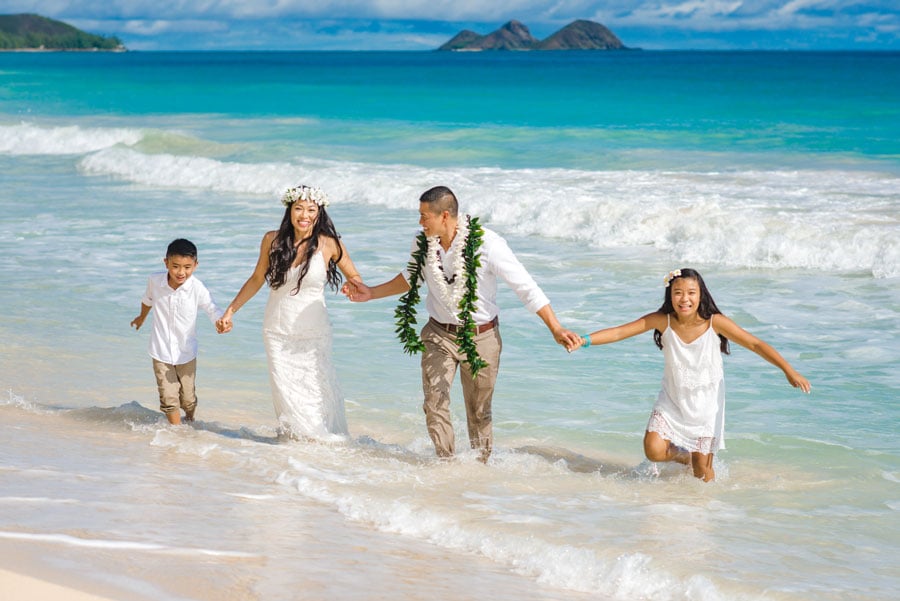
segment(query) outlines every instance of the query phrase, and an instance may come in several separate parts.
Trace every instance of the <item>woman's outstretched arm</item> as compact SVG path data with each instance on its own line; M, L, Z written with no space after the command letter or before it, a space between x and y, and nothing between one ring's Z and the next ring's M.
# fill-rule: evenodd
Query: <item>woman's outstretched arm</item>
M265 234L261 242L259 257L254 270L226 309L221 319L216 322L217 330L221 333L225 333L231 330L233 326L232 316L258 292L265 283L265 275L269 266L269 252L277 231L271 231Z

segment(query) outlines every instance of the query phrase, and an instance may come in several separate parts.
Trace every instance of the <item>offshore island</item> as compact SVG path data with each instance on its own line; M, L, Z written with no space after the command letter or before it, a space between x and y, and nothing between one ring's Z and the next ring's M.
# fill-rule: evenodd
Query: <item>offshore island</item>
M602 24L587 20L576 20L541 41L535 38L524 24L516 20L512 20L485 36L469 30L462 30L436 50L441 51L471 51L512 50L516 51L537 50L636 50L625 46L611 30ZM36 52L45 51L102 51L123 52L127 50L116 36L103 36L85 32L66 23L34 14L0 15L0 51Z
M439 51L457 51L512 50L522 51L533 50L635 50L625 46L613 32L602 24L586 20L576 20L543 40L539 40L532 35L527 27L519 21L512 20L488 35L481 35L469 30L463 30L437 49Z
M13 15L0 15L0 51L38 52L43 51L103 51L122 52L127 50L116 36L107 37L88 33L62 22L33 14L15 14Z

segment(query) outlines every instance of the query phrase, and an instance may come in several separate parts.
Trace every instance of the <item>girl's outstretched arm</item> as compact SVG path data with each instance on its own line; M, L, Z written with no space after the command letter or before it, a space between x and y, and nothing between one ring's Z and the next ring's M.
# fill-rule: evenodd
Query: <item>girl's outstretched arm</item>
M619 341L641 334L650 330L657 329L661 331L665 330L667 326L667 320L665 315L659 312L655 312L643 316L636 320L625 324L596 331L586 336L590 338L590 345L598 345L611 343Z
M789 383L794 387L799 388L805 393L809 393L811 389L809 381L797 372L772 346L749 333L723 314L716 314L713 319L713 327L716 333L724 336L729 339L754 352L783 371Z

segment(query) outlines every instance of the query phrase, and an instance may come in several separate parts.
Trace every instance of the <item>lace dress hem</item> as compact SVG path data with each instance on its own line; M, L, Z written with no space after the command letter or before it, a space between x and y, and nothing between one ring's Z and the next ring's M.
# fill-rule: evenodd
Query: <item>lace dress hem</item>
M717 437L700 437L691 440L678 436L665 417L661 412L654 410L651 414L646 430L650 432L656 432L664 439L689 452L695 452L703 454L712 454L717 448Z

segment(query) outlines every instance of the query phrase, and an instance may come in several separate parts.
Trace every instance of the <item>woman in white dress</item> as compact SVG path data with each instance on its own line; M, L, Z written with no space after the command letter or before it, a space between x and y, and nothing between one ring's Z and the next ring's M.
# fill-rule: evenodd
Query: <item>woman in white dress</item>
M337 291L341 283L340 271L347 280L362 282L327 212L328 197L319 189L301 185L287 190L282 197L285 210L279 230L267 232L262 238L257 266L228 307L217 325L220 332L228 332L233 326L233 315L267 283L271 289L265 312L263 332L269 367L274 406L281 434L297 439L340 440L348 435L343 399L331 361L332 339L330 322L326 307L324 293L327 284Z
M773 347L749 333L719 311L700 274L693 269L683 268L669 273L665 279L666 288L663 305L656 311L627 324L600 330L584 336L583 347L616 342L653 329L655 342L664 354L665 364L661 390L650 417L644 438L644 449L647 459L656 462L673 461L691 466L696 477L707 481L714 480L713 454L724 447L724 380L722 354L729 354L729 339L751 350L782 370L791 385L809 394L810 384Z

